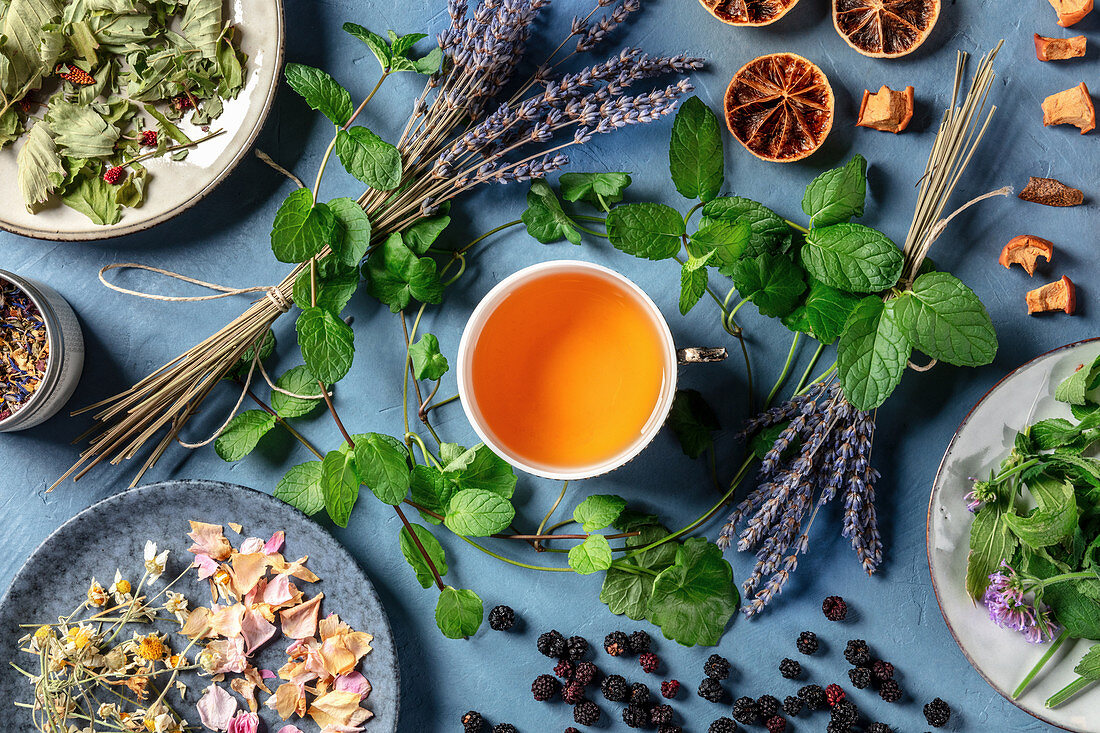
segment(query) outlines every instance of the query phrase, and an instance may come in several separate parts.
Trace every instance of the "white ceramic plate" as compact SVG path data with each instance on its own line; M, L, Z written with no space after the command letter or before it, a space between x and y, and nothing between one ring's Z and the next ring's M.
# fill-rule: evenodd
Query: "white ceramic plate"
M972 519L963 497L970 489L969 476L987 476L1010 452L1018 430L1040 419L1071 416L1068 407L1054 399L1055 387L1081 364L1091 362L1100 352L1100 339L1090 339L1047 352L1015 370L994 386L970 412L950 443L935 480L927 520L927 548L934 589L947 626L970 663L996 691L1007 698L1047 649L1047 645L1031 645L1017 632L1002 629L990 621L984 606L972 602L964 588L969 535ZM1013 702L1023 710L1049 724L1080 733L1100 733L1100 690L1093 689L1054 710L1045 708L1045 700L1076 677L1071 670L1093 642L1079 641L1064 644L1025 694Z
M56 202L34 215L26 211L18 188L16 159L22 140L0 151L0 228L26 236L61 241L82 241L106 239L142 231L171 218L197 203L230 173L251 147L271 108L282 66L284 33L282 0L224 0L226 15L239 29L241 47L248 56L245 70L247 82L237 98L225 101L223 114L210 125L212 130L224 128L226 133L194 147L184 161L176 162L164 157L145 162L151 176L145 201L140 208L124 208L119 223L109 226L97 226L84 215ZM193 126L181 123L180 128L194 140L206 134Z

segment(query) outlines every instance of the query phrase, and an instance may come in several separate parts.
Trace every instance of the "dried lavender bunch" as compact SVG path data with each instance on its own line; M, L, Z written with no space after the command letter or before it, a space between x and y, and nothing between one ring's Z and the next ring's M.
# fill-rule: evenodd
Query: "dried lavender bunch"
M716 543L725 549L737 538L738 551L756 550L757 562L751 575L743 582L743 591L754 599L742 608L748 617L757 614L781 591L798 564L798 555L808 550L810 528L820 509L841 494L844 502L843 535L848 538L867 574L875 573L883 556L874 503L874 486L879 474L869 463L874 430L873 414L851 407L837 383L820 383L804 393L749 420L741 436L786 423L760 464L760 485L737 506L722 529Z

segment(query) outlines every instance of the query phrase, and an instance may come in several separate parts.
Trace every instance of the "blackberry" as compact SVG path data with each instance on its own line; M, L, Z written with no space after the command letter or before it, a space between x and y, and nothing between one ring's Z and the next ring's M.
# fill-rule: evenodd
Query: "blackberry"
M726 692L719 682L711 677L706 677L700 684L697 693L700 697L713 703L722 703L726 698Z
M777 715L768 719L765 725L769 733L784 733L786 729L787 723L786 719Z
M871 661L871 657L869 648L866 642L862 639L848 640L844 653L845 659L852 665L858 667L865 667L870 665Z
M492 729L492 733L518 733L517 729L514 725L507 723L502 723L497 725Z
M683 733L682 727L676 725L670 724L662 724L657 728L657 733Z
M564 680L568 680L572 678L575 673L575 665L571 662L567 660L559 660L555 666L553 671L556 676Z
M852 733L852 726L847 724L831 721L827 726L826 733Z
M566 647L565 639L560 632L554 630L539 635L537 642L537 648L540 653L547 657L554 658L561 658L565 655Z
M581 660L587 653L589 649L589 643L585 638L578 636L572 636L566 642L566 655L569 660L574 661Z
M499 631L506 631L512 629L515 623L515 614L512 608L505 605L498 605L491 610L488 617L490 628Z
M479 712L470 710L461 717L461 722L465 733L482 733L484 726L484 721Z
M731 668L730 662L725 658L717 654L712 654L704 664L704 672L707 677L716 680L725 680L730 676Z
M637 654L649 652L651 647L651 638L649 634L642 630L637 630L630 634L628 638L628 644L630 652Z
M628 698L628 688L625 679L620 675L613 674L605 678L601 684L601 690L606 700L613 702L625 702Z
M806 655L814 655L819 649L819 642L815 633L810 631L804 631L799 636L796 642L796 646L799 652Z
M680 684L678 680L672 679L674 680L663 681L660 688L662 697L669 699L673 699L677 697L680 688Z
M585 691L583 686L574 681L565 686L561 691L562 698L565 702L571 705L577 705L585 699Z
M832 709L830 715L831 721L851 726L855 724L858 719L859 713L857 708L853 702L846 699L840 700Z
M631 704L624 708L622 712L622 718L624 723L631 728L641 728L649 725L649 717L648 712L645 707Z
M648 706L651 700L649 687L643 683L635 683L630 686L629 693L629 704L644 707Z
M534 699L541 702L550 701L559 691L561 686L558 680L551 675L545 674L538 676L531 685L531 689Z
M792 717L797 716L802 710L804 703L802 699L794 696L788 696L784 699L782 707L785 714Z
M674 712L672 706L665 704L660 704L653 707L650 711L650 722L654 725L658 725L671 723Z
M896 681L891 679L883 681L880 685L879 692L881 699L889 703L894 703L901 699L902 693L900 687Z
M893 733L892 729L886 724L879 722L873 722L865 729L865 733Z
M605 638L603 644L605 651L612 656L620 656L626 653L629 649L629 641L627 635L621 631L615 631L608 634Z
M825 688L826 700L830 707L834 707L837 703L845 697L845 693L839 685L834 683L829 685Z
M932 701L924 705L923 712L928 724L936 728L945 726L949 720L951 715L951 710L948 704L938 697Z
M708 733L737 733L737 727L733 720L726 717L722 717L712 722L708 729Z
M841 621L845 619L847 614L847 605L843 598L839 596L829 596L823 601L822 610L827 619L831 621Z
M759 712L757 708L756 701L749 697L744 696L737 699L734 703L732 711L733 718L737 721L745 725L751 725L757 722L759 716Z
M827 698L824 690L820 685L812 684L800 688L797 694L809 710L814 711L822 709L827 706Z
M597 724L601 716L601 712L597 704L591 701L584 701L575 706L573 711L574 721L581 725L588 726L592 726Z
M871 679L871 672L868 668L862 667L854 667L848 671L849 678L853 686L858 689L865 689L870 685Z
M756 700L756 708L761 718L766 721L777 715L780 708L780 701L775 697L767 694L760 697Z
M653 673L658 669L660 662L658 656L651 652L645 652L640 655L639 662L644 672L649 673Z
M584 661L577 664L574 669L573 681L583 686L591 684L597 675L598 669L594 663L588 661Z
M891 663L880 660L876 660L872 665L871 670L873 675L877 680L882 681L893 679L895 671L894 667Z
M580 733L580 731L576 728L572 726L566 728L564 732L565 733Z
M802 668L799 662L789 658L784 658L779 665L779 670L784 678L789 679L796 679L802 675Z

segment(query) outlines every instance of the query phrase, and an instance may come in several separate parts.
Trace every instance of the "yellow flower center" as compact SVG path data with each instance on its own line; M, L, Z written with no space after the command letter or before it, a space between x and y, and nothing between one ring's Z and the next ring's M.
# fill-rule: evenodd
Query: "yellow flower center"
M73 627L68 630L67 635L68 640L73 644L76 649L81 649L88 645L91 638L92 632L90 628Z
M129 581L125 580L119 580L115 585L118 593L123 594L129 593L131 590L131 585Z
M45 640L51 633L50 627L46 626L40 626L36 631L34 635L35 639L40 642Z
M155 661L162 659L165 655L167 650L161 640L157 636L150 635L143 638L139 645L138 654L146 660Z

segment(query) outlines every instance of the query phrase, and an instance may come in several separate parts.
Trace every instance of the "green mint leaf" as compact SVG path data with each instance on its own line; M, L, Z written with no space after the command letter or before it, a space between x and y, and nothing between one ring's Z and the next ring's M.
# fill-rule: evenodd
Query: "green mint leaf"
M449 501L444 522L448 529L462 536L469 537L486 536L503 531L514 519L514 508L507 499L491 491L480 489L465 489L454 494Z
M621 532L628 532L643 527L660 524L659 518L654 514L647 513L627 507L613 523L612 526Z
M346 171L372 188L385 191L397 188L402 178L402 163L401 154L395 146L385 141L367 128L358 125L338 132L335 151Z
M568 553L568 564L577 574L588 575L610 568L613 560L612 552L609 542L603 535L593 534L581 543L571 548Z
M546 181L540 178L533 181L526 197L527 207L522 214L521 218L529 234L543 244L553 243L565 239L576 245L581 244L581 236L573 221L564 211L554 191Z
M652 592L654 576L613 566L606 572L599 599L607 605L610 612L617 615L624 615L634 620L644 619ZM644 547L669 535L668 530L656 524L656 518L651 515L639 515L635 516L627 526L615 526L622 531L640 530L640 535L626 539L626 546L631 548ZM666 542L658 547L635 556L630 564L659 573L672 565L675 560L678 543ZM648 518L654 521L634 526L633 521L641 521ZM632 511L628 509L624 515Z
M431 588L435 581L433 574L422 554L413 539L407 528L402 527L399 536L399 542L401 551L406 560L413 569L417 580L424 589ZM436 538L428 529L416 524L411 524L412 528L424 549L427 553L440 576L445 577L448 571L444 549Z
M958 279L947 273L934 272L919 276L913 284L912 288L897 299L896 312L898 319L913 346L934 359L954 365L974 367L992 363L997 351L997 337L990 317L977 295Z
M284 72L288 83L306 102L311 108L322 113L336 126L342 126L349 120L354 110L350 93L331 76L323 70L296 63L287 63Z
M730 276L745 253L752 237L750 223L743 221L732 222L718 221L703 226L690 237L687 249L693 257L703 257L710 253L715 253L710 263L716 266L721 274Z
M1093 585L1093 581L1059 582L1045 587L1042 601L1052 609L1054 616L1070 638L1095 639L1100 638L1100 602L1082 592L1082 587ZM1040 579L1046 579L1064 572L1064 569L1039 553L1027 552L1021 554L1025 561L1021 571ZM1013 554L1009 553L1006 557L1011 558Z
M28 212L34 213L48 200L49 195L65 176L65 172L57 146L50 132L48 122L39 119L31 128L17 156L18 182ZM5 119L16 118L14 107L9 114L5 114Z
M436 304L442 301L443 286L438 274L435 261L428 257L417 257L403 242L400 234L394 233L367 259L368 290L370 294L388 306L394 314L407 307L414 297L422 302Z
M1074 669L1075 673L1084 678L1090 680L1100 680L1100 644L1092 646Z
M472 463L474 452L458 444L445 442L440 445L439 455L445 471L455 471L463 469Z
M989 575L999 568L1002 560L1010 560L1014 554L1017 542L1004 520L1004 510L998 503L984 505L975 515L971 528L969 542L970 551L967 563L966 588L971 598L980 601L989 584Z
M336 219L338 234L330 244L337 259L342 266L348 268L357 268L369 249L372 229L370 221L362 207L350 198L342 197L327 202L328 207Z
M454 485L454 491L473 489L490 491L506 499L512 498L517 480L514 470L511 465L498 456L486 445L481 444L467 450L447 461L441 449L441 458L445 459L444 470L445 478Z
M1071 375L1062 381L1056 389L1055 396L1056 400L1074 405L1083 406L1088 402L1086 395L1098 386L1097 381L1100 376L1100 355L1090 364L1081 366Z
M316 285L316 305L339 315L359 287L359 274L357 269L349 272L339 273L325 277L318 275ZM303 310L312 306L312 272L307 268L296 278L292 290L292 299L299 308Z
M789 426L790 420L763 429L753 437L749 444L750 451L757 459L762 460L773 447L783 430ZM798 445L800 445L800 440L796 438L780 455L785 459L793 455Z
M683 217L675 210L665 205L652 203L624 204L613 209L607 216L606 225L610 243L617 249L640 258L659 260L671 258L679 252L685 228Z
M312 192L304 188L298 188L284 200L276 214L270 236L272 249L275 256L280 262L295 263L304 262L320 251L323 246L333 240L337 226L335 217L325 203L313 203Z
M803 212L811 218L811 228L823 227L835 224L847 222L853 217L863 216L866 193L866 176L867 162L863 156L857 154L843 167L824 172L815 178L807 187L802 203Z
M449 367L447 359L440 351L438 340L436 336L430 333L424 335L408 347L416 379L438 380L448 371Z
M458 589L448 586L440 593L435 612L437 626L445 637L453 639L465 638L474 635L480 627L484 613L482 600L472 590Z
M719 121L714 112L695 95L682 103L673 123L669 153L670 174L677 190L686 198L709 201L717 195L723 184L723 149Z
M881 232L859 224L836 224L811 230L801 251L802 264L813 277L828 285L850 293L869 293L881 291L894 286L900 276L903 265L902 252Z
M391 51L394 57L406 57L408 53L417 42L428 36L424 33L414 33L394 38L395 34L391 33Z
M344 31L364 42L378 60L383 71L388 71L392 64L392 55L389 43L379 35L372 32L360 25L346 21L342 27Z
M900 382L910 356L911 346L894 311L893 301L884 305L879 297L868 296L859 303L849 317L838 343L837 364L840 382L848 400L859 410L871 410L882 404Z
M217 42L223 31L223 17L221 0L189 0L180 24L180 31L184 38L200 50L202 57L209 59L215 59Z
M61 199L63 204L85 215L95 224L105 226L117 223L121 218L121 209L118 199L118 188L107 183L98 175L82 175L63 192Z
M322 469L322 461L309 461L293 467L280 479L273 492L275 497L293 506L307 515L313 515L325 509L325 502L321 483Z
M403 240L410 250L419 255L424 255L451 222L450 216L445 214L422 218L416 221L403 232ZM449 204L445 207L449 210Z
M1036 499L1038 508L1023 516L1011 512L1005 515L1005 520L1011 530L1022 543L1033 549L1038 549L1060 543L1064 539L1071 538L1077 528L1079 515L1074 489L1071 483L1043 475L1028 479L1027 485L1029 490Z
M712 433L720 428L717 417L700 393L695 390L677 390L667 421L669 427L677 437L684 453L693 459L697 458L713 445Z
M585 173L571 172L560 175L558 182L563 200L572 202L583 201L603 210L605 204L608 205L620 202L623 198L623 192L632 182L629 174L622 172L597 172Z
M426 75L432 75L439 71L442 65L443 57L442 49L436 47L422 57L412 61L412 70L419 74Z
M847 318L860 302L860 298L811 279L807 296L800 306L783 318L783 322L789 329L806 333L826 345L833 343L842 332Z
M261 438L276 425L275 417L264 411L258 410L249 410L236 415L220 433L214 444L215 451L222 460L232 462L240 460L253 451Z
M679 310L683 316L691 311L706 291L708 280L708 275L705 267L691 267L692 260L690 260L681 267L681 279L679 303ZM693 261L699 261L695 257Z
M350 369L354 355L354 334L350 326L330 311L319 307L310 307L302 311L296 323L299 345L306 365L315 376L327 384L334 384L342 379Z
M114 155L116 143L119 139L121 130L115 125L109 122L92 107L62 100L53 100L50 104L44 118L47 123L57 145L65 155L73 158L104 159Z
M1085 418L1086 422L1076 425L1063 418L1052 418L1040 421L1031 426L1029 430L1029 436L1038 450L1051 450L1058 449L1064 453L1080 453L1090 444L1096 440L1096 434L1094 429L1096 417Z
M346 527L352 510L358 498L360 482L355 470L355 457L349 451L335 450L326 454L321 466L321 486L325 507L331 519L337 526Z
M392 505L397 505L405 498L409 491L411 478L406 454L393 445L393 438L375 433L368 433L355 439L355 466L360 482L368 487L380 501Z
M585 533L589 533L608 527L617 519L626 507L626 500L616 495L591 495L578 504L573 513L573 520L581 525Z
M673 566L661 572L655 580L647 611L648 618L660 627L665 637L686 646L702 645L711 646L717 645L729 621L738 608L740 598L732 579L732 569L719 548L704 538L690 538L677 550L676 561Z
M273 390L270 397L272 409L282 418L296 418L304 416L316 410L324 402L320 399L322 392L317 379L305 364L288 370L276 380L276 386L289 392L302 395L316 395L318 399L304 399L292 396Z
M741 296L756 304L761 314L771 317L784 317L794 310L806 289L805 274L788 255L764 253L754 258L740 260L733 269L731 277Z
M770 209L754 201L739 197L720 197L708 202L703 208L701 226L706 226L717 221L722 221L731 223L741 221L749 224L751 235L745 252L746 256L754 257L765 252L776 253L786 252L790 247L792 239L791 229L784 219Z
M442 473L433 467L421 465L413 466L410 481L410 487L412 499L416 503L437 514L443 515L453 493L453 485L446 481ZM438 525L442 521L421 511L422 518L430 523Z

